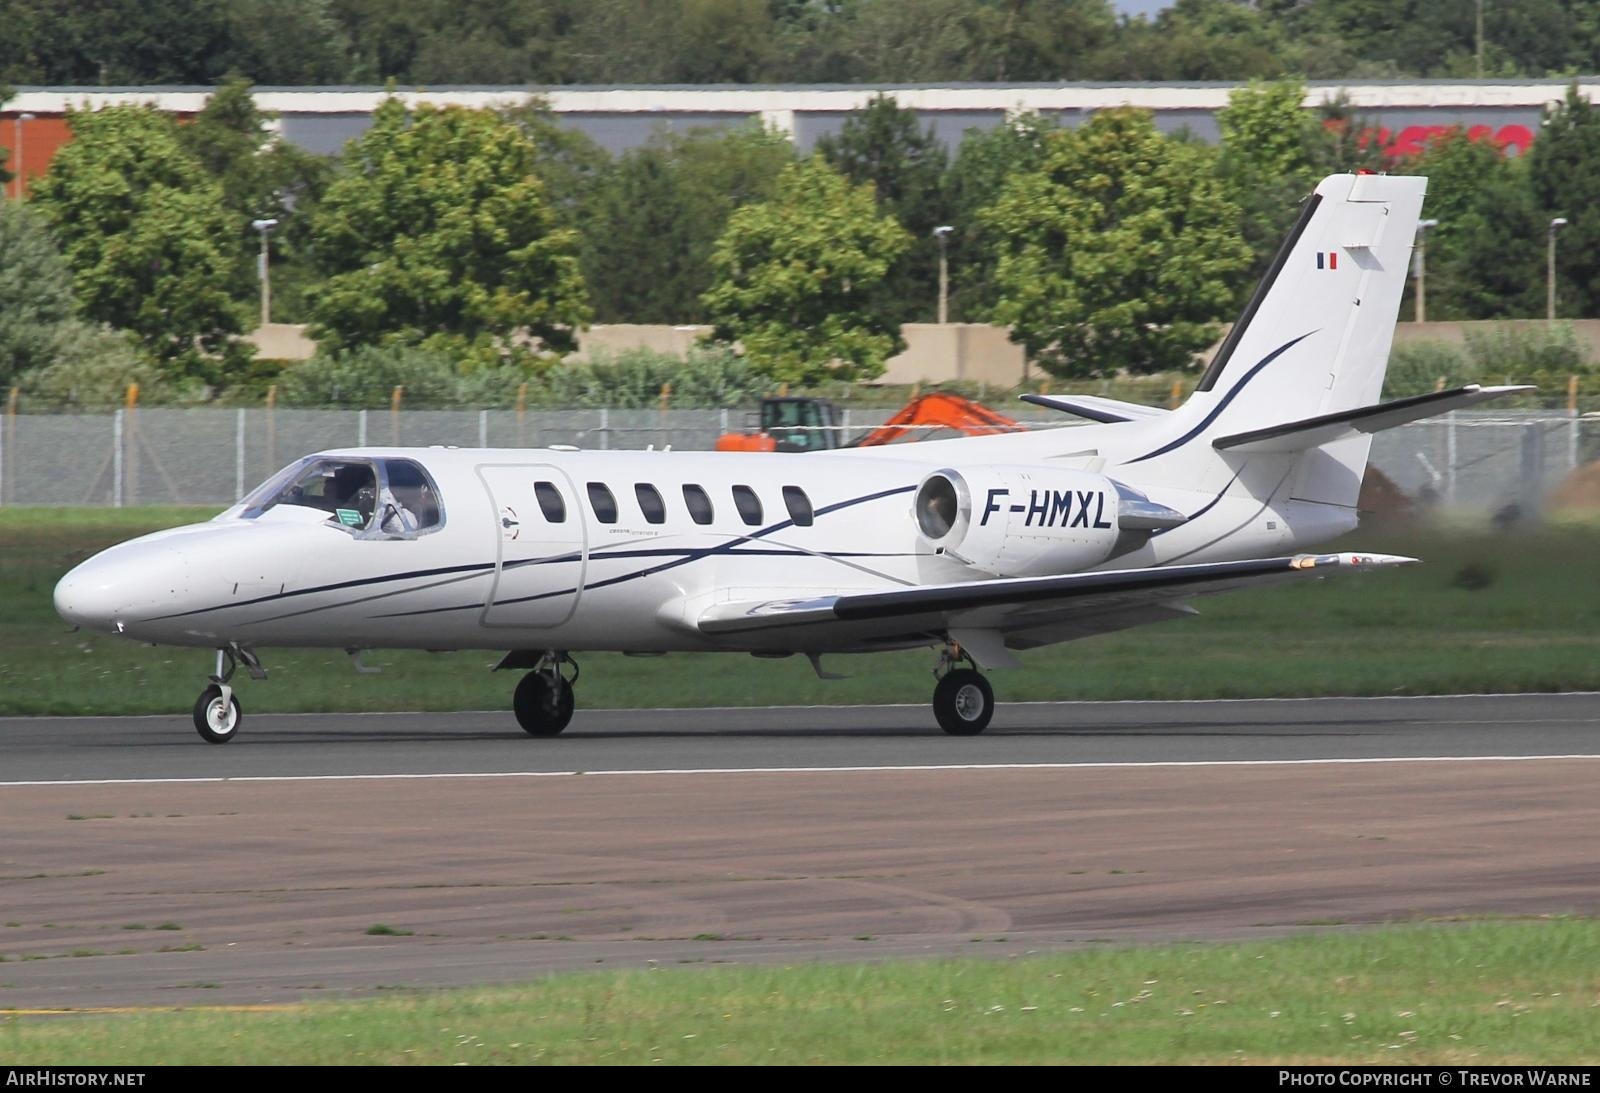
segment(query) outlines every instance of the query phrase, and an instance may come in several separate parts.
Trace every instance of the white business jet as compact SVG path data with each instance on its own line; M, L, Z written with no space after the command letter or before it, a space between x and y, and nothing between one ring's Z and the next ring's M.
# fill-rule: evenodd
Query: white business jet
M938 654L934 715L948 734L978 734L990 723L995 698L983 670L1018 666L1015 652L1187 614L1195 595L1412 560L1380 554L1299 552L1352 529L1372 432L1523 389L1466 387L1377 405L1426 183L1421 177L1342 176L1324 179L1189 401L1172 412L1092 397L1029 396L1030 400L1091 421L1086 426L859 450L793 454L357 448L313 454L288 467L212 521L145 536L98 554L68 573L55 588L56 609L68 622L140 641L215 649L216 669L193 709L199 735L215 744L233 739L242 719L230 678L239 664L262 679L259 650L274 646L507 650L498 667L527 670L512 698L517 722L533 736L560 734L573 716L574 651L733 651L768 657L827 654L928 647Z

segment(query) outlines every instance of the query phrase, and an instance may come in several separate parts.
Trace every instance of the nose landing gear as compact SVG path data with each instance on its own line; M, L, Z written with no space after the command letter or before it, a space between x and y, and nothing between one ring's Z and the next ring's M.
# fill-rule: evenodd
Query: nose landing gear
M579 676L578 665L569 655L552 651L544 654L535 668L518 683L513 696L513 709L519 725L529 734L535 736L554 736L560 734L571 721L575 705L573 687ZM562 675L562 665L570 665L573 673L569 679Z
M960 736L978 735L985 730L993 716L995 705L992 687L968 655L952 644L942 651L939 666L935 673L939 680L934 691L933 706L936 718L944 733ZM964 661L970 667L952 667Z
M266 673L253 651L236 646L220 648L216 652L216 670L210 678L211 682L201 693L194 706L193 719L197 732L208 743L221 744L230 742L235 736L242 721L240 705L229 682L241 661L253 679L266 679Z

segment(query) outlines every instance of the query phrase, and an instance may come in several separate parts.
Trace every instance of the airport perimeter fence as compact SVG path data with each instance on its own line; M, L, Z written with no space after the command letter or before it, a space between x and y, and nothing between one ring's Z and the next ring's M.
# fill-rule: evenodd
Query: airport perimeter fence
M228 505L290 461L318 450L356 446L429 446L525 448L571 445L586 449L710 450L719 435L749 427L752 414L747 410L378 411L150 408L95 415L0 415L0 505ZM1600 458L1600 416L1545 410L1463 411L1376 435L1370 461L1409 497L1461 508L1493 511L1514 503L1527 512L1581 465ZM840 432L848 439L884 422L893 411L847 411ZM1029 428L1075 427L1070 418L1044 411L1025 415Z

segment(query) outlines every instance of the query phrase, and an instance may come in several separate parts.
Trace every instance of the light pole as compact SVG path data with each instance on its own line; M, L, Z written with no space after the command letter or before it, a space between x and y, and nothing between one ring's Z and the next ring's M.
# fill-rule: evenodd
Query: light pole
M1555 320L1556 310L1555 250L1557 231L1568 224L1568 220L1563 217L1552 218L1549 224L1547 234L1547 321Z
M20 200L23 195L24 176L23 171L24 163L22 141L22 127L24 121L32 121L37 116L30 112L24 112L17 115L14 121L14 131L13 148L16 157L15 178L12 198Z
M270 321L270 301L269 248L269 232L280 224L276 218L253 219L251 226L260 233L260 250L258 260L258 273L261 285L261 325L266 326Z
M938 323L943 325L948 323L948 279L947 238L954 229L949 224L934 227L933 234L939 245L939 274Z
M1419 324L1426 322L1426 247L1427 231L1440 223L1437 219L1425 219L1418 222L1417 247L1415 252L1414 271L1416 282L1415 311L1415 321Z

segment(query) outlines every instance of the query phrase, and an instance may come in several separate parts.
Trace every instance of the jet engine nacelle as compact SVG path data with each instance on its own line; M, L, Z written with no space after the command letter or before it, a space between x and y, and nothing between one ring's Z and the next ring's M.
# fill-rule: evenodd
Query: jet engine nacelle
M935 548L958 561L999 577L1023 577L1072 572L1091 567L1143 543L1154 531L1182 524L1184 515L1151 502L1141 494L1102 475L1081 471L1019 467L988 467L973 471L940 470L925 477L915 494L914 509L920 532Z

